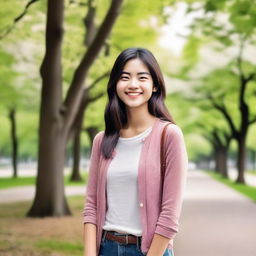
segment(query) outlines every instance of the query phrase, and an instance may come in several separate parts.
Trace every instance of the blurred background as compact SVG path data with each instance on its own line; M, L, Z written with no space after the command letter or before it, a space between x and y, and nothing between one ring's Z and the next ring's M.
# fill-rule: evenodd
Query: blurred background
M179 231L174 243L175 256L256 256L256 217L256 24L256 4L254 0L194 0L181 1L170 0L146 1L124 0L14 0L8 1L0 0L0 255L83 255L83 232L82 217L92 140L99 131L104 130L104 109L107 101L106 88L109 73L118 54L127 47L144 47L153 52L163 71L167 90L166 105L184 134L189 157L189 170Z

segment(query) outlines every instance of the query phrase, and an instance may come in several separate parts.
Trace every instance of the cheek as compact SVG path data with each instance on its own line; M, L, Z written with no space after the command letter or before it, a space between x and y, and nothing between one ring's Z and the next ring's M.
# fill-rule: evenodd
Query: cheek
M144 94L145 92L147 95L151 95L153 92L153 85L151 84L145 84L143 87Z
M123 88L123 87L119 82L116 86L116 92L119 97L120 97L121 94L122 96Z
M116 91L122 92L123 91L125 87L125 83L121 82L118 82L116 86Z

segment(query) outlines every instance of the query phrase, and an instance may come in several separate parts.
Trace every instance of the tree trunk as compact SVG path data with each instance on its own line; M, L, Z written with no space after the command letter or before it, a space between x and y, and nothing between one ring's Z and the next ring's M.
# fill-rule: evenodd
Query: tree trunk
M70 131L70 133L73 133L73 166L71 178L71 181L81 181L82 179L80 175L80 160L81 140L81 134L83 125L84 115L87 105L88 107L89 102L87 97L84 97L81 103L75 120Z
M245 184L244 173L246 161L246 142L245 144L246 139L245 136L241 136L238 140L238 157L237 162L238 176L236 182L236 183L240 183Z
M43 82L42 86L41 107L40 111L39 138L38 172L36 184L36 194L32 206L26 215L32 217L57 216L70 215L70 211L68 207L64 193L64 182L63 171L65 158L66 136L64 117L61 111L62 101L62 77L61 54L61 49L63 33L63 27L62 29L64 10L64 4L63 0L56 0L54 1L48 0L46 34L46 51L44 59L41 66L41 74Z
M254 117L250 120L250 109L248 103L246 100L246 91L249 82L255 80L256 73L254 72L248 75L245 75L242 68L242 59L245 42L246 38L242 37L241 38L239 53L237 60L237 66L239 73L239 78L240 86L238 95L239 102L238 100L240 120L240 124L239 128L236 128L234 121L231 115L232 113L228 111L226 105L222 102L221 104L216 102L215 98L211 95L207 95L208 99L210 99L213 105L217 110L221 112L228 124L232 133L232 137L237 141L238 147L238 156L237 163L238 175L236 183L245 183L244 177L244 173L246 162L246 139L249 126L256 122L256 118Z
M252 167L253 171L256 171L256 150L252 150Z
M228 178L227 167L227 163L228 149L222 146L221 148L220 146L215 149L215 171L223 176L223 177Z
M12 158L13 174L13 178L16 178L17 176L17 161L18 143L16 129L16 112L15 108L11 108L9 113L9 117L11 125L11 132L12 150Z
M36 186L36 194L31 208L26 215L32 217L57 216L70 215L70 211L67 204L64 193L64 181L63 172L65 157L65 150L69 133L73 122L77 114L80 103L83 96L83 86L89 69L92 65L97 57L104 43L112 28L119 13L123 0L112 0L108 11L93 42L88 48L75 72L64 102L62 100L62 80L61 51L63 32L64 0L48 0L47 13L46 36L46 51L44 59L41 66L42 86L39 132L39 148L38 171Z
M228 154L228 149L224 147L222 147L218 150L220 151L219 154L219 164L220 172L223 177L228 178L227 166Z
M87 89L87 93L85 93L82 101L80 105L78 113L74 122L71 129L70 129L68 138L72 138L73 136L73 168L71 177L71 181L81 181L82 179L80 175L79 169L80 163L80 150L81 144L80 142L81 134L83 126L84 114L89 103L99 98L104 94L100 93L96 96L92 97L90 97ZM95 127L89 127L87 131L89 135L90 139L91 145L94 137L98 131L99 130ZM94 86L102 79L107 75L105 74L104 74L95 80L93 84L88 88L91 89L93 85ZM91 130L90 128L92 128L92 132Z
M73 145L73 165L72 174L70 180L73 181L82 181L82 179L80 173L80 145L81 145L80 141L80 137L81 135L79 131L78 133L76 133L74 138Z
M65 146L67 146L62 143L65 141L65 135L61 131L57 124L53 124L49 121L44 123L46 124L41 126L40 135L39 155L38 170L38 174L36 188L36 194L35 198L34 203L31 208L27 215L31 217L60 216L67 215L71 215L64 193L64 179L63 174L65 150Z
M71 181L81 181L82 179L80 173L80 159L81 137L81 125L75 130L75 133L73 141L73 166L71 178ZM82 118L81 122L82 124L83 119Z
M214 150L214 154L215 168L214 169L216 173L220 173L220 168L219 153L218 148L215 148Z

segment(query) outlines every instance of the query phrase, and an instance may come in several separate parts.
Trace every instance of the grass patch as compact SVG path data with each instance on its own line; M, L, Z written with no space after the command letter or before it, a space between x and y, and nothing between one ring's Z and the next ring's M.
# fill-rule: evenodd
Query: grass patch
M16 178L8 177L4 177L0 178L0 189L4 189L13 187L24 186L34 185L35 183L35 177L20 177Z
M82 212L84 201L84 196L71 196L67 198L69 206L72 212L72 216L36 218L25 218L26 214L32 204L32 201L20 202L16 203L0 204L1 211L0 212L0 225L1 229L0 234L0 255L3 256L15 255L24 256L30 255L31 256L80 256L83 252L83 235Z
M17 219L24 218L28 210L32 203L33 202L27 201L21 201L23 202L8 203L4 204L0 204L1 209L0 214L0 220L8 219L9 218L13 218Z
M256 170L250 170L246 171L247 174L254 175L256 176Z
M244 184L238 184L231 180L227 178L222 177L221 175L212 171L206 171L207 175L208 174L215 179L225 184L235 190L251 199L254 202L256 202L256 187L251 186Z
M2 177L4 178L0 178L0 189L4 189L8 188L26 186L31 186L35 185L36 179L35 177L19 177L15 178L9 177ZM65 175L65 186L77 186L87 184L88 174L87 172L83 172L81 175L83 180L81 181L70 181L70 175Z
M61 252L68 255L82 255L83 249L83 245L81 244L77 244L71 243L67 241L51 240L41 240L36 243L36 247L47 252L47 251L56 252Z

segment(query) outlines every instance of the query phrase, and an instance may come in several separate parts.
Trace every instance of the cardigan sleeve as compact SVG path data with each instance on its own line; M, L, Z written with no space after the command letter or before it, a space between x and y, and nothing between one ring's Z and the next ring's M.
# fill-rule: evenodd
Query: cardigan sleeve
M165 147L166 157L166 164L165 175L164 179L162 201L162 205L159 217L157 223L155 233L159 234L166 237L170 239L174 238L178 231L179 225L179 218L181 213L182 203L186 181L187 174L188 160L185 144L182 132L180 128L176 125L172 124L167 126L166 135Z
M97 188L98 172L100 153L100 136L101 132L94 137L92 147L90 159L89 170L89 174L86 192L86 201L84 206L83 215L83 223L92 223L96 225L97 202Z

